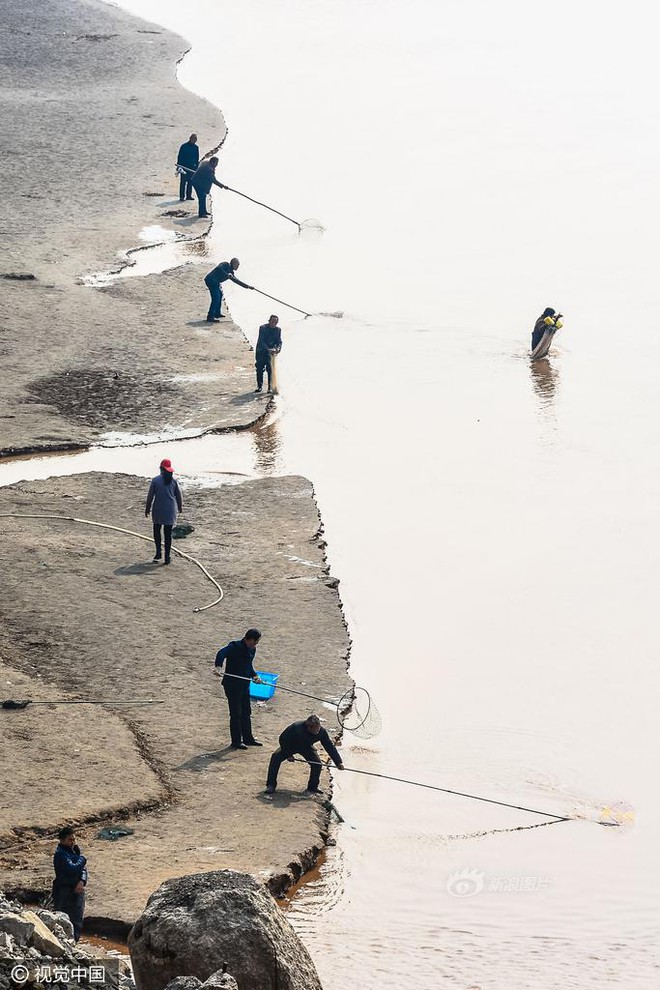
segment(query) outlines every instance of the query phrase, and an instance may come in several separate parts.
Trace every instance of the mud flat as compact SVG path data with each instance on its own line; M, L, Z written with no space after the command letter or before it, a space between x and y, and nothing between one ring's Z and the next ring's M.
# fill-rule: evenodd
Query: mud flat
M95 0L6 0L0 37L0 106L4 125L0 139L7 183L0 242L0 353L4 369L0 404L0 455L87 446L105 432L241 428L260 418L267 399L253 395L252 352L240 329L228 319L218 326L204 323L209 296L201 280L208 266L193 262L205 256L207 222L196 218L196 203L179 204L174 164L179 144L195 129L203 154L220 145L227 131L219 111L178 85L174 66L188 46L182 39ZM82 276L119 267L118 253L140 245L139 231L156 226L164 228L162 235L190 239L191 263L167 274L117 282L101 290L81 283ZM183 207L187 216L171 216Z
M50 888L55 829L73 819L89 861L88 916L131 925L154 889L166 878L227 867L254 873L278 893L296 878L325 844L327 817L319 800L303 796L305 767L284 765L277 798L263 796L268 758L284 725L314 709L315 702L282 693L254 707L253 727L264 749L229 750L227 705L213 666L216 649L254 623L264 631L256 667L280 673L283 683L321 697L336 698L351 685L346 670L349 645L335 582L327 571L319 518L310 483L299 476L253 481L220 489L184 490L184 521L193 524L195 532L175 545L200 560L224 587L225 600L204 612L192 611L216 598L215 589L195 565L176 556L170 568L151 564L152 546L133 537L70 522L4 518L0 566L5 576L0 613L1 698L160 699L162 704L140 707L31 706L21 711L1 711L3 800L0 804L0 890L43 893ZM15 485L0 491L0 513L51 513L101 521L150 535L143 511L146 481L127 475L93 474ZM101 823L122 822L135 834L112 843L95 837ZM330 731L337 727L333 711L320 708Z

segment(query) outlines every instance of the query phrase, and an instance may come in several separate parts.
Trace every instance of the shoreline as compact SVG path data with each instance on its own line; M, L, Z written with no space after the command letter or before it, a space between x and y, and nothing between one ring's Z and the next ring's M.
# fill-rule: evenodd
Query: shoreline
M174 34L101 2L9 0L6 13L8 28L1 43L5 158L20 156L19 195L8 201L0 260L0 290L9 318L0 331L6 383L0 406L0 456L89 448L103 432L153 433L165 423L175 430L194 427L201 431L250 426L267 411L267 399L252 393L252 347L230 317L211 330L205 319L208 299L201 262L208 252L207 234L213 219L200 223L190 203L179 204L173 163L179 143L195 123L202 150L221 146L227 131L220 111L179 84L175 69L190 45ZM156 245L140 245L139 231L153 225L172 233L188 251L188 264L161 273L94 287L82 283L87 274L125 270L133 253ZM209 378L193 384L181 379L181 373ZM12 132L21 134L18 148L7 145ZM184 208L184 217L168 217L174 205ZM86 92L82 113L77 95ZM38 36L31 28L36 20L41 27ZM19 126L27 116L30 128ZM29 136L38 128L38 142ZM74 165L69 155L77 147Z
M72 261L68 261L67 266L71 274L64 275L40 260L31 265L31 252L27 251L22 254L23 270L34 269L39 272L34 280L8 282L3 287L11 291L25 293L26 286L36 290L36 295L13 297L21 302L13 307L16 314L15 329L19 331L16 339L24 346L27 330L34 326L36 314L43 308L39 294L43 291L52 292L55 297L64 296L68 305L63 305L59 298L49 312L51 320L55 309L56 323L50 323L50 328L56 327L55 340L50 342L50 349L42 359L42 368L49 369L48 358L62 346L64 333L75 340L77 330L84 329L81 339L86 341L86 332L89 322L96 321L98 326L120 321L129 325L127 337L131 336L141 318L137 314L142 310L152 310L157 307L160 312L165 305L170 311L176 307L177 314L181 308L181 297L186 302L192 301L194 291L199 292L199 277L193 284L187 276L194 273L197 277L196 266L191 265L153 275L139 277L134 280L140 283L137 290L126 280L109 287L99 288L82 287L74 280L84 275L82 267L74 274ZM19 436L32 433L33 439L10 443L3 439L0 449L0 459L26 459L31 456L45 456L71 452L84 452L94 446L95 436L93 424L82 424L82 430L74 426L76 414L80 415L81 409L54 405L57 412L53 413L53 403L47 403L40 411L37 425L20 407L26 401L20 397L26 385L30 386L34 380L19 371L12 382L14 394L10 398L3 412L2 420L5 425L11 420L19 420L10 424L9 431L10 436ZM304 873L312 867L323 850L329 833L330 814L314 802L306 801L302 809L295 811L297 841L296 850L278 858L272 854L268 878L263 878L265 857L254 854L253 872L267 884L273 894L280 897L293 885L299 882ZM313 538L321 555L320 576L327 579L326 607L329 611L324 621L327 628L326 634L335 645L328 655L333 657L331 681L334 689L318 687L318 692L323 691L323 696L340 696L353 682L348 674L350 643L342 604L336 589L337 581L330 576L328 563L324 552L325 544L321 537L322 524L312 489L311 488L300 502L301 495L294 495L294 516L299 526L309 509L306 502L310 501L318 521ZM22 836L17 843L13 840L5 840L0 847L0 885L11 891L22 890L31 894L47 888L39 874L38 862L43 862L43 853L52 843L52 829L62 821L53 822L52 826L42 824L19 828L17 837ZM257 498L263 498L262 492L278 486L285 487L305 479L284 478L272 479L265 478L257 481L246 482L231 491L224 489L215 490L211 493L194 492L191 498L202 502L206 499L215 498L221 502L235 500L235 492L243 496L238 516L245 514L245 492L240 490L250 486L256 493ZM271 402L247 393L252 403L256 405L248 415L252 417L248 419L243 411L243 403L239 402L240 408L231 425L224 426L216 422L213 426L206 426L199 433L200 437L209 433L231 433L249 430L264 419L269 413ZM48 490L54 495L67 487L82 491L82 487L88 480L84 474L54 478L47 482L18 484L1 490L0 497L5 502L18 490L26 488L25 495L33 497L35 489ZM250 357L248 375L252 377L252 364L253 352L241 329L228 318L222 326L223 334L219 332L215 340L216 352L226 350L227 338L226 331L230 330L233 361L240 361L241 355L249 353ZM168 803L173 794L166 788L161 790L165 783L163 766L159 761L146 760L151 772L156 771L149 787L158 792L155 796L145 799L141 806L148 814L152 809ZM118 719L104 711L103 724L106 731L119 733L127 745L136 743L140 758L145 757L148 747L142 753L140 730L136 725L131 726L128 736L123 735L122 727L116 722L125 723L126 719ZM112 911L95 912L91 909L88 917L90 925L95 931L108 933L109 928L116 933L119 926L130 925L135 919L134 914L130 921L118 917L112 918ZM306 621L316 632L319 627L319 615L314 606L310 612L303 602L310 599L307 594L299 601L302 592L296 589L295 601L292 606L296 610L293 624ZM25 683L33 697L39 686L29 672L33 665L27 659L28 654L22 657L9 657L8 668L13 678L21 673L29 678ZM115 17L123 23L146 24L118 8L108 8L100 2L86 7L87 21L102 9L105 22ZM114 809L88 814L83 813L74 820L91 826L92 823L125 817L128 807L120 807L116 805ZM81 328L74 320L73 334L71 334L71 309L79 303L81 291L85 292L85 327ZM186 99L178 102L204 104L207 111L210 107L214 115L222 117L221 112L199 97L187 93L175 77L174 84L187 94ZM11 861L13 852L19 852L21 861L19 868L22 882L19 888L10 881L18 864L12 865ZM165 39L165 47L169 50L180 41L177 37L164 29L157 32ZM69 10L80 5L74 0L58 0L57 7L58 14L64 8ZM241 394L236 394L238 385L242 387L242 377L234 374L230 382L234 387L234 399L241 400L245 397ZM305 678L321 676L323 682L327 675L321 675L317 664L314 669L304 668ZM24 602L24 596L28 595L25 581L15 588L19 602ZM127 257L136 252L152 248L158 245L138 245L125 251ZM121 424L114 421L105 422L105 431L114 432L121 430ZM136 404L143 410L144 390L137 389L134 398ZM201 864L197 873L219 866L217 860ZM288 654L293 657L300 656L300 646L292 643ZM92 389L92 396L96 397L95 382L92 376L91 382L86 380L84 387ZM58 685L57 669L52 669L50 687ZM52 431L50 436L35 436L37 428ZM191 243L203 243L208 233L208 228L202 236L194 239ZM195 365L186 365L176 370L195 371ZM140 432L141 423L136 426L131 419L131 425L136 433ZM84 826L82 830L83 841L88 842L87 830ZM226 354L221 353L214 359L220 361L226 360ZM112 474L107 477L116 481L124 476ZM90 722L86 731L91 735L95 730ZM163 294L170 297L169 307L163 301ZM195 390L195 400L200 403L198 386ZM124 261L119 271L130 265L130 261ZM141 805L139 800L130 805L136 809ZM17 410L10 415L6 415L6 409ZM29 569L24 576L30 584ZM71 227L75 227L75 218L69 221ZM16 15L16 4L9 13ZM5 626L0 628L4 636L7 630ZM29 784L34 782L29 776L25 783ZM135 222L133 218L132 228L135 236ZM48 278L48 284L41 282L44 277ZM88 663L89 652L83 654ZM43 403L44 395L36 397ZM305 588L304 584L300 582L297 588ZM176 65L181 61L185 54L178 58ZM90 908L96 907L92 898ZM137 30L138 34L151 33ZM23 560L24 556L19 552L18 557ZM66 689L62 682L59 689ZM173 186L174 180L170 177L169 181ZM122 312L118 318L118 307ZM26 841L30 848L25 850ZM106 36L98 35L104 41ZM282 709L288 707L282 702ZM70 600L78 600L75 595ZM232 865L223 861L222 865ZM295 715L293 707L290 714ZM59 398L56 394L49 397ZM57 244L57 232L54 240ZM70 372L61 372L65 376ZM130 415L130 409L124 413ZM172 291L173 284L177 291ZM208 341L203 342L208 348Z

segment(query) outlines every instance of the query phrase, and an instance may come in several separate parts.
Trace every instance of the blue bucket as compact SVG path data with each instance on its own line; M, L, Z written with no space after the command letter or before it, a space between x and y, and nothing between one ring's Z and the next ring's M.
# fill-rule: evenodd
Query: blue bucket
M267 700L273 697L279 676L279 674L269 673L270 672L257 671L258 676L266 683L261 684L251 681L249 688L250 697L259 700Z

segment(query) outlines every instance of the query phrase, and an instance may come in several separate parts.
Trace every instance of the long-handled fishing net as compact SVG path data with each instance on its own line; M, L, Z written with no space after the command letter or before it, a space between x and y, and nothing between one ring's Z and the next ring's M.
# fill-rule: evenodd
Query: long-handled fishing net
M346 730L363 739L370 739L375 737L382 731L382 718L368 691L361 687L356 686L350 689L337 701L333 701L298 690L283 686L279 682L271 685L275 691L280 690L318 701L327 706L335 709L337 720L341 728ZM250 682L251 678L223 672L223 676L231 677Z
M603 808L601 813L607 820L575 816L565 816L507 802L470 793L391 775L349 767L344 764L342 770L356 774L386 780L435 791L472 800L495 805L540 816L551 820L549 824L561 822L578 821L584 821L608 827L630 824L633 818L632 810L623 805ZM317 765L326 770L332 770L332 765L319 760L314 762L294 757L295 762L305 763L311 766Z
M305 229L313 229L322 231L325 229L319 220L311 218L302 221L298 221L278 210L238 190L228 186L223 183L222 188L246 199L253 203L262 207L274 213L292 223L297 227L299 232ZM193 174L197 170L177 164L176 168L178 174Z

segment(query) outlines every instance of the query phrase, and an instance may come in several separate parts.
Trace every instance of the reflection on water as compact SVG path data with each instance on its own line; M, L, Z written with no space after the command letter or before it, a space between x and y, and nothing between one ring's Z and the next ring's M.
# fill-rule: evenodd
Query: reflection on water
M255 452L255 466L258 473L268 475L282 473L284 469L282 441L279 418L279 414L271 414L265 422L258 424L250 430ZM282 400L278 398L277 403L281 404Z
M560 379L559 369L547 358L529 362L531 382L538 402L539 411L544 419L553 419L556 409L557 391Z

